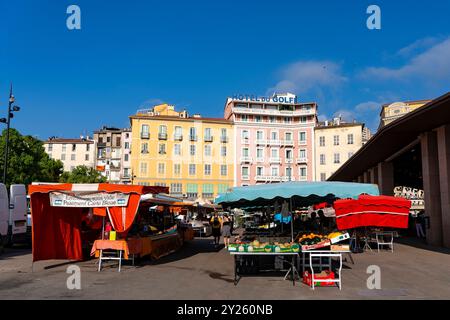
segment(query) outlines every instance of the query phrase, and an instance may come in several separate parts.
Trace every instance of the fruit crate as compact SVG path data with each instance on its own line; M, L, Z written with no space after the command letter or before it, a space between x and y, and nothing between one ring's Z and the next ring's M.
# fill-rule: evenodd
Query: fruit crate
M349 233L345 233L337 237L335 237L330 239L331 243L332 244L333 244L349 239L350 237Z
M301 245L302 251L314 250L322 248L329 247L331 244L330 240L325 240L318 243L311 245Z

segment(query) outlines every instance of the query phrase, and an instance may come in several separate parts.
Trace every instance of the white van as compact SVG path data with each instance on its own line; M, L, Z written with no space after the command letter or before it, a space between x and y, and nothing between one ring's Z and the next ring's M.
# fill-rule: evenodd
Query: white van
M27 219L28 210L27 201L27 197L25 185L11 185L10 190L10 194L9 198L5 184L0 184L0 247L3 245L11 245L15 243L29 243L31 239L30 228L28 228Z

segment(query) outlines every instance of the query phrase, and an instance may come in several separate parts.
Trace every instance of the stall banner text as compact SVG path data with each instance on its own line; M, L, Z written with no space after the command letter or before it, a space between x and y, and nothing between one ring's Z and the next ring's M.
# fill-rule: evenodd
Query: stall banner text
M78 195L56 192L50 192L50 200L51 206L58 207L123 207L128 205L129 195L121 193L106 193L84 194L76 194Z

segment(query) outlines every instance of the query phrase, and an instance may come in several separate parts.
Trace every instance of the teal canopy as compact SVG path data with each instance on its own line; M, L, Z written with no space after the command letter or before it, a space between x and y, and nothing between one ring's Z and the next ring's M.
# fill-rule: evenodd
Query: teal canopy
M343 199L350 198L357 199L360 194L379 195L378 185L372 184L341 182L330 182L290 182L270 184L265 184L242 187L236 187L225 193L218 195L214 202L223 206L230 207L241 207L272 204L274 201L292 199L294 205L299 206L306 206L325 201L333 201L338 198Z

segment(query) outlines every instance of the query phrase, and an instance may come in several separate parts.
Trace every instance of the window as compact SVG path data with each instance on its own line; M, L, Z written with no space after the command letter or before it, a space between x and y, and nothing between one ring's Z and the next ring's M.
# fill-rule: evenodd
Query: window
M211 175L211 165L209 164L205 164L204 167L204 175L209 175L207 176Z
M248 116L246 115L242 115L241 118L242 121L244 122L248 122Z
M274 116L270 116L269 119L270 123L275 123L276 122L276 118Z
M196 173L196 165L194 164L189 164L189 175L195 175Z
M163 163L158 163L158 174L164 174L165 172L165 164Z
M66 158L66 155L64 154L61 155L61 159L63 162Z
M127 133L125 135L126 139L128 139L130 135L131 134Z
M187 191L187 196L190 198L197 198L198 194L198 184L188 183L186 193Z
M354 144L354 135L352 134L348 134L347 138L348 142L346 143L350 144Z
M299 158L301 159L305 159L307 158L306 153L306 149L299 149Z
M124 148L126 149L130 149L130 143L129 142L125 142L124 144Z
M53 150L53 144L48 144L48 152L52 152Z
M339 136L338 135L334 135L333 139L333 143L335 146L339 145Z
M275 148L271 149L271 157L274 158L278 158L279 156L279 149Z
M228 185L226 184L219 184L218 187L218 191L219 195L221 193L226 193L228 190Z
M190 139L191 141L195 141L197 140L197 136L196 129L195 127L191 127L190 130Z
M124 157L124 161L128 162L129 160L129 154L125 154Z
M340 155L339 153L335 153L334 156L334 162L335 164L339 164L340 162Z
M278 132L274 131L272 132L271 133L271 139L274 140L278 140Z
M128 168L124 168L124 175L123 173L124 177L129 177L130 175L130 169Z
M107 143L110 143L111 141L111 137L107 137Z
M289 117L284 117L284 123L290 124L292 121L293 120Z
M205 128L204 133L204 140L207 141L212 141L211 128Z
M180 156L181 154L181 145L179 144L174 144L174 155Z
M301 131L300 133L299 131L299 142L302 144L306 143L306 133L305 131Z
M243 148L242 151L242 156L245 157L249 157L249 148Z
M141 162L140 167L140 174L142 175L146 175L147 173L147 163Z
M241 135L242 139L247 140L249 139L249 134L248 130L242 130Z
M279 176L279 168L277 167L273 167L272 166L271 171L272 176Z
M264 155L263 157L263 149L261 148L257 148L257 158L259 159L263 159Z
M290 167L286 168L285 169L285 177L292 179L292 168L288 168Z
M72 152L76 151L76 144L72 144Z
M320 136L319 139L319 143L320 147L324 147L325 145L325 138L324 136Z
M141 127L141 138L147 138L148 140L149 136L149 126L144 124Z
M307 121L307 117L303 116L301 117L300 118L300 123L306 123Z
M196 146L194 145L190 145L190 154L191 156L195 156L196 152Z
M174 164L174 174L176 175L180 175L181 173L181 165L179 164Z
M176 126L175 129L174 136L175 140L181 140L182 138L182 127L178 126Z
M221 131L221 137L226 138L227 136L227 129L226 128L222 128Z
M321 173L320 176L320 180L322 181L326 181L326 173Z
M291 149L287 149L286 151L285 149L285 157L287 160L291 160L292 159L292 155L293 153Z
M165 125L160 125L159 128L159 133L162 134L167 134L167 126Z
M148 154L148 143L142 143L141 146L141 153L144 154Z
M182 184L180 183L171 183L170 186L170 193L173 194L182 194Z
M226 172L228 172L227 167L227 165L221 165L220 169L221 175L222 176L227 176L228 173Z
M255 115L255 122L261 122L262 120L261 116L257 115L256 117Z
M264 136L263 131L258 130L257 133L257 140L263 140L264 138Z
M300 167L299 171L300 179L301 180L306 180L307 178L307 168L305 167Z
M212 184L203 184L202 189L202 197L207 198L212 198L214 194L214 185Z
M249 167L242 167L241 169L242 177L245 178L243 177L248 178L249 176Z
M76 159L76 155L75 154L71 154L71 161L75 161Z
M264 167L257 167L256 170L256 175L259 176L264 176Z
M90 144L86 144L86 151L89 152L90 150Z
M221 146L221 155L222 157L226 157L227 155L227 147L225 146Z
M121 137L116 137L116 146L121 146Z
M159 144L158 153L162 155L166 154L166 144Z
M210 157L212 154L211 149L211 145L209 144L207 145L205 145L204 148L204 154L206 157Z
M66 144L63 144L62 147L62 152L66 152Z
M285 140L288 141L292 141L292 133L290 132L286 132L285 135Z
M320 154L320 165L325 165L326 163L326 161L325 154Z
M86 154L85 157L85 161L89 161L89 154Z

